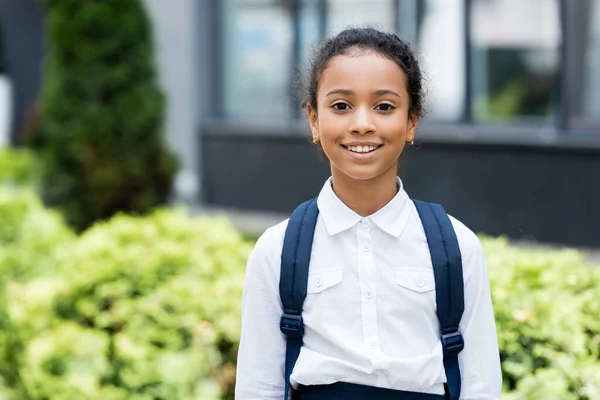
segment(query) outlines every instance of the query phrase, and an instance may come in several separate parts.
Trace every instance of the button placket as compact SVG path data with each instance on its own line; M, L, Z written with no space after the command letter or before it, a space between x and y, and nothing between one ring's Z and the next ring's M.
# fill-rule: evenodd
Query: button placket
M375 356L379 347L379 338L377 318L377 303L374 299L376 298L376 285L375 276L373 243L371 235L372 223L366 219L361 220L357 230L358 252L358 272L359 284L361 288L361 313L363 332L363 341L365 348Z

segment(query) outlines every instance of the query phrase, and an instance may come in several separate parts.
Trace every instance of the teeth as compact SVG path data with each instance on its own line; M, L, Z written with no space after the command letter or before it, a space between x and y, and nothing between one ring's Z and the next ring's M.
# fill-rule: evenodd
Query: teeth
M377 149L377 146L351 146L353 147L348 147L349 150L353 152L362 153L367 153Z

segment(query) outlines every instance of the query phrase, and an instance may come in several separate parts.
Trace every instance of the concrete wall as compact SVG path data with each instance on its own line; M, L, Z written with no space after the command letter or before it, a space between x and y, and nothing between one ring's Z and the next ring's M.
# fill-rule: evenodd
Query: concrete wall
M202 4L196 0L179 0L175 1L155 0L144 0L153 23L159 82L167 97L166 123L165 127L169 143L180 157L181 168L175 183L179 199L191 202L197 198L199 189L197 132L200 121L200 97L199 78L203 64L199 63L200 39L201 26L200 21Z
M414 198L443 204L447 211L475 231L495 235L506 235L514 239L534 240L546 243L600 248L600 206L600 147L563 148L538 146L440 142L425 142L416 149L410 148L403 154L399 171L409 195ZM289 215L297 205L317 195L324 181L330 173L328 164L320 162L314 149L305 137L298 135L254 135L243 133L238 135L217 132L203 134L205 195L209 205L234 209L279 212Z

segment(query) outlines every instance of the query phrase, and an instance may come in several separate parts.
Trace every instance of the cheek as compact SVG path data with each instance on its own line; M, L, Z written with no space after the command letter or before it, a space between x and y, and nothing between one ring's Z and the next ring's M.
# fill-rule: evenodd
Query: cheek
M319 124L319 131L322 139L329 140L337 140L339 137L344 135L346 131L344 122L339 118L329 118L325 117L320 119Z
M379 134L387 141L392 142L403 142L406 137L408 132L407 121L403 118L391 118L386 120L378 125L379 130Z

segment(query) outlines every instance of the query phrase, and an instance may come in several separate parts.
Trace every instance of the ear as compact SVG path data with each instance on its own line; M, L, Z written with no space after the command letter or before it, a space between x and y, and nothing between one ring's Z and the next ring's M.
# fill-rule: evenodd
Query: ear
M311 131L312 135L314 141L319 142L320 140L318 125L318 117L317 110L313 108L310 104L307 104L306 107L307 112L307 116Z
M415 137L415 135L419 120L419 116L418 114L414 114L411 116L409 116L408 121L408 127L406 137L406 141L409 142L413 141Z

